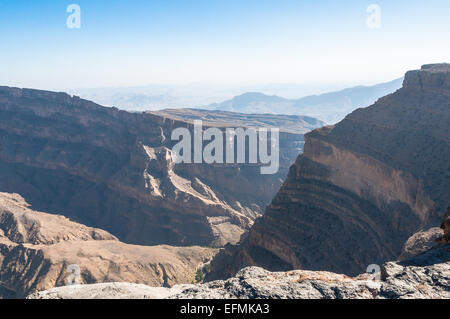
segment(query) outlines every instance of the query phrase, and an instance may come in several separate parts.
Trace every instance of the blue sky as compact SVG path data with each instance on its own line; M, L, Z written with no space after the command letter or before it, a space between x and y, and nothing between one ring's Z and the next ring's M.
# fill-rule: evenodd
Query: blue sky
M52 89L85 87L132 86L162 83L176 84L199 83L235 84L274 83L340 83L344 86L354 84L367 84L390 80L401 76L406 70L418 68L422 64L450 60L450 0L345 1L257 0L168 0L162 1L104 0L0 0L0 85ZM66 7L74 2L81 7L81 29L68 29ZM369 29L366 24L367 15L366 9L373 2L381 7L381 29Z

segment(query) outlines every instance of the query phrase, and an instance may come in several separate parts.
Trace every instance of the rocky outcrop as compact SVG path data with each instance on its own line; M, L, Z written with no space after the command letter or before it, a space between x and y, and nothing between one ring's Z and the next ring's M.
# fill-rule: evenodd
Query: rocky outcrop
M259 218L246 236L238 246L229 246L213 260L209 280L227 278L246 266L257 265L273 271L284 271L293 269L324 270L355 275L365 270L368 265L396 259L400 254L407 239L418 231L439 225L443 210L448 206L450 197L450 125L450 64L424 66L421 70L407 72L402 89L381 99L368 108L356 110L338 124L313 131L305 136L305 151L291 168L287 178L263 217Z
M399 257L399 260L404 260L410 258L426 251L435 246L437 241L442 237L442 230L438 227L432 227L432 228L425 230L420 231L411 236L406 242Z
M446 299L450 298L450 245L433 249L421 255L402 262L390 262L383 265L380 273L374 275L364 274L352 278L344 275L321 271L316 272L312 271L298 270L286 272L270 272L258 267L249 267L240 271L233 277L224 281L216 281L203 284L176 286L172 288L156 288L126 284L114 284L80 285L53 289L27 296L31 299L112 298L156 298L189 299L223 299L227 298L248 299L413 299Z
M0 193L0 298L17 298L24 297L30 293L68 284L79 283L83 284L120 281L167 287L177 284L194 282L196 270L211 259L215 253L214 249L198 247L144 246L124 244L105 231L76 223L63 216L45 213L32 210L22 197L16 194Z
M360 107L365 107L371 105L379 98L395 91L401 87L403 79L397 79L387 83L383 83L372 86L359 86L345 89L340 91L324 93L325 94L307 96L297 99L288 99L277 96L270 96L256 92L250 92L237 96L224 102L211 104L208 108L214 110L228 111L255 114L253 113L268 114L296 114L305 115L320 119L330 124L336 123L340 121L348 114Z
M281 132L280 146L289 151L281 160L279 173L272 175L260 175L260 166L240 164L232 165L172 164L170 152L175 142L170 140L171 132L178 127L187 127L192 130L192 124L153 114L129 113L113 108L106 108L85 100L62 93L4 87L0 87L0 185L0 191L22 194L37 210L63 215L86 225L104 229L126 243L149 245L163 244L176 245L222 245L229 242L236 243L242 233L250 227L273 197L302 146L303 134Z

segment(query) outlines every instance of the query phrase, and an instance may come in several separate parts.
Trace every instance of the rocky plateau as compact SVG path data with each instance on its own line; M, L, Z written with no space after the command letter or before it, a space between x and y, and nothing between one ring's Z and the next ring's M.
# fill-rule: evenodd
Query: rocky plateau
M282 183L290 166L303 147L303 132L321 125L319 120L304 128L300 122L296 129L302 133L280 131L280 169L275 175L260 175L260 166L253 164L174 164L170 151L176 142L171 140L171 132L178 127L194 128L188 121L174 120L166 116L147 113L131 113L101 106L89 101L63 93L5 87L0 88L0 183L0 191L20 194L37 210L66 216L77 222L93 227L104 229L126 243L144 245L157 245L162 244L183 246L196 245L221 247L227 243L236 243L242 235L262 213Z

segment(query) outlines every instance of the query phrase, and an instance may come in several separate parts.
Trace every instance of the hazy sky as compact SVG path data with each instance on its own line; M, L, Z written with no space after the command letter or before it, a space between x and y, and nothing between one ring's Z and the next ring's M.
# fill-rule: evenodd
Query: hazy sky
M122 0L0 0L0 85L53 89L81 87L132 86L156 83L217 83L221 84L258 83L317 83L368 84L399 78L407 69L414 69L425 63L450 61L450 0L344 1L260 0L148 0L144 1ZM68 14L65 9L73 2L81 7L81 29L69 29L66 25ZM372 29L367 26L367 7L373 2L381 7L381 29Z

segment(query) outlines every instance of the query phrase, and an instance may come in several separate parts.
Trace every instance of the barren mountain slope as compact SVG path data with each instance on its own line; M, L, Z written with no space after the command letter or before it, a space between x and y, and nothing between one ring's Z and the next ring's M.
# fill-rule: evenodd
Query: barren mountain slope
M291 168L287 179L262 218L257 220L247 236L237 246L229 247L215 258L209 279L226 278L245 266L256 265L272 270L306 269L313 270L325 270L355 275L365 270L368 265L394 259L400 255L403 245L410 236L425 227L438 226L443 213L450 202L450 96L450 64L424 66L421 70L407 72L402 90L381 99L372 106L355 111L335 126L319 129L306 135L305 151Z
M79 284L120 281L158 286L169 286L181 283L190 283L194 281L196 270L216 253L214 249L198 247L142 246L124 244L108 233L102 230L88 227L71 221L65 217L31 210L23 198L16 194L0 193L0 297L23 297L32 292L48 289L68 283L77 283L75 266L80 268Z
M259 165L232 164L228 165L180 164L175 166L169 151L176 142L171 141L171 132L178 127L187 127L192 130L192 125L151 114L129 113L112 108L102 107L94 103L61 93L16 88L0 87L0 187L0 191L22 194L36 209L64 215L84 224L105 229L127 243L150 245L160 244L181 245L222 245L228 242L236 243L243 232L249 228L278 190L290 166L301 149L303 134L280 133L281 156L279 173L272 175L261 175Z

